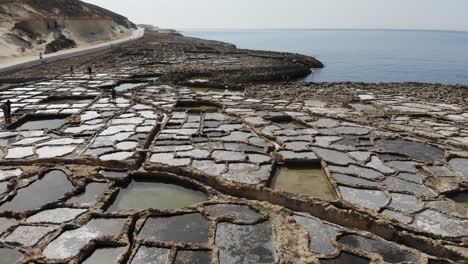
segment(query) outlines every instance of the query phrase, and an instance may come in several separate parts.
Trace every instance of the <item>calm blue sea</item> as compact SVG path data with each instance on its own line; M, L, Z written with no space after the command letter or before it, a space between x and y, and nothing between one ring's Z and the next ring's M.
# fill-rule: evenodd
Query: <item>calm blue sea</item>
M181 30L184 35L227 42L235 44L240 48L295 52L314 56L320 60L326 65L325 69L316 71L306 79L310 81L348 81L371 82L404 82L408 81L468 85L468 32L437 31L395 30Z

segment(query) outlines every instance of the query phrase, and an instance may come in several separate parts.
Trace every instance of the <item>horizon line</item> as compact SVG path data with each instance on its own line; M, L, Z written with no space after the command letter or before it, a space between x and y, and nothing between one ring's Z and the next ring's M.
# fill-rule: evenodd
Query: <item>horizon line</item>
M441 32L445 32L464 33L468 33L468 29L427 29L405 28L347 28L293 28L295 27L287 28L244 28L240 27L238 28L228 27L224 28L220 27L206 28L201 27L185 28L182 27L173 29L177 30L214 30L212 31L219 30L312 30L321 31L319 30L328 31L386 31L418 31Z

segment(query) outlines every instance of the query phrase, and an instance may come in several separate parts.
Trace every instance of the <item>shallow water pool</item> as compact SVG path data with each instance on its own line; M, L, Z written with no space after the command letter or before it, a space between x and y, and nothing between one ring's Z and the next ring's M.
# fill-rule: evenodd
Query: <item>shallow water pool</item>
M178 185L156 182L151 182L137 181L133 180L126 188L121 189L117 197L111 206L106 210L109 212L134 210L139 211L154 208L154 209L167 210L181 208L205 201L208 199L204 193L183 187Z

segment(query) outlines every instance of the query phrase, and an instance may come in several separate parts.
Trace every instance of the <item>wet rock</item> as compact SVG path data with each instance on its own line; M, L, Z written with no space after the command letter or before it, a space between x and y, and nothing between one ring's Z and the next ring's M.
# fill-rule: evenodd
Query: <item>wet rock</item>
M335 258L331 259L321 259L320 262L322 264L366 264L370 263L370 259L365 258L355 255L347 253L343 251Z
M127 159L134 155L134 153L132 152L125 152L121 151L123 152L117 152L100 156L100 159L105 161L116 160L118 161Z
M302 152L284 151L280 151L279 154L280 155L282 160L287 162L290 161L317 161L318 159L318 157L312 152Z
M423 184L423 176L422 176L418 173L413 174L411 173L399 173L399 174L395 176L406 181L412 182L418 184Z
M326 255L334 255L337 251L336 247L333 245L332 240L340 230L340 228L327 224L315 218L310 217L306 217L295 215L294 218L296 222L300 225L307 231L309 235L310 243L309 247L312 252L321 254Z
M271 164L258 166L253 164L247 163L231 163L228 168L228 172L221 175L221 177L227 180L247 184L257 184L263 181L267 181L270 176Z
M8 149L8 153L5 157L5 159L17 159L29 157L34 155L33 148L34 147L15 147L17 148L12 148Z
M344 245L348 246L352 248L374 253L381 255L383 258L383 260L389 263L398 263L406 261L407 262L420 263L420 258L416 255L408 251L404 250L393 244L381 239L373 239L366 237L358 235L352 234L348 234L350 235L345 235L339 238L338 242Z
M466 210L466 203L462 204L449 200L438 200L434 201L424 202L426 208L431 209L433 209L442 213L464 219L468 219L468 210Z
M95 148L86 150L85 155L96 156L103 155L101 154L107 153L114 150L115 149L108 147L110 148L107 147L103 148Z
M135 149L138 145L138 142L134 141L124 141L116 144L116 146L118 149L126 151L127 150L131 150Z
M408 213L412 213L418 211L421 207L419 203L417 198L415 196L397 193L391 193L392 202L388 206L399 211Z
M402 154L410 157L413 159L421 161L435 161L442 160L445 156L445 151L437 147L422 143L412 141L402 140L392 140L384 139L376 141L376 143L383 151L393 153Z
M270 156L261 154L247 154L247 155L249 162L256 163L262 163L269 162L271 160Z
M84 193L73 197L68 200L67 199L67 203L76 203L80 205L81 206L90 206L94 205L97 201L98 198L105 192L107 188L107 184L105 183L101 183L93 182L87 184Z
M93 219L83 226L73 230L66 231L50 243L48 245L43 251L44 256L49 259L65 259L77 255L82 247L83 247L92 240L104 236L108 236L115 237L121 234L123 227L127 220L122 218L104 219Z
M64 208L58 208L56 209L44 210L28 218L25 222L32 223L45 223L60 224L65 223L71 221L75 219L79 216L87 211L87 209Z
M370 158L372 154L372 152L352 151L354 152L349 152L348 155L349 155L354 159L358 161L368 161Z
M333 164L342 165L347 165L351 163L354 163L354 161L348 157L345 153L333 150L314 147L311 148L317 156L324 160Z
M11 227L17 225L19 223L18 220L17 220L13 218L7 218L1 217L0 220L0 236L1 238L1 234Z
M257 127L258 126L260 126L268 124L268 122L262 118L260 117L248 117L244 119L245 122Z
M390 162L385 162L385 165L391 167L400 171L401 172L413 173L417 173L418 171L416 167L419 163L411 161L388 161Z
M53 147L47 146L36 149L36 152L39 158L44 158L61 157L72 153L77 147L78 146L55 146Z
M332 173L332 177L334 178L336 182L346 185L363 186L378 187L382 185L380 182L377 182L364 179L357 177L355 177L348 175L336 173Z
M12 177L17 177L21 175L22 174L22 170L18 168L14 169L4 169L0 170L0 180L3 180Z
M168 217L149 218L139 233L139 237L145 240L152 241L172 242L191 243L208 243L208 234L209 224L207 220L199 214L186 214L184 215L180 215Z
M369 130L365 128L361 127L349 126L341 126L333 129L336 133L346 135L365 135L369 133Z
M463 220L451 217L437 211L428 209L416 214L415 219L412 225L417 228L421 229L427 232L446 237L455 237L468 236L468 220Z
M13 145L23 146L27 145L31 145L31 144L46 140L50 138L48 136L44 136L42 137L38 137L28 138L22 139L12 144ZM39 145L41 145L40 143Z
M418 196L424 196L431 197L436 196L435 192L433 191L429 188L421 184L418 184L393 177L387 177L383 182L390 190L395 191L404 191L409 192Z
M177 252L176 259L174 263L175 264L200 264L211 263L211 252L209 251L194 251L184 250L180 250L178 251Z
M176 156L178 157L187 158L208 158L210 154L211 153L207 150L201 149L192 149L194 150L184 151L180 151L176 152Z
M298 151L305 151L309 150L309 146L308 148L309 142L301 141L295 141L293 142L288 142L284 144L284 148L289 150Z
M8 191L8 188L9 182L0 182L0 195Z
M273 241L272 227L270 221L255 225L238 225L227 223L220 223L217 225L216 240L216 244L219 249L219 255L220 263L226 264L249 263L275 263L276 259Z
M234 131L236 132L231 132L229 136L221 137L220 139L224 141L245 142L246 142L248 138L252 136L252 134L244 132L238 131ZM221 125L220 128L221 130Z
M13 211L25 211L39 208L44 205L57 201L73 189L73 185L68 179L66 174L61 171L56 170L48 172L45 176L26 187L18 190L18 192L13 199L1 205L0 210Z
M342 139L341 137L333 136L318 136L316 137L315 138L315 144L319 145L320 146L327 147L329 146L333 143Z
M395 170L389 167L385 166L381 160L378 157L374 156L370 159L372 160L366 164L366 166L372 168L385 174L392 174L396 172Z
M226 165L224 164L217 164L216 162L209 160L194 160L192 163L192 167L193 167L198 170L209 175L212 175L217 176L224 172L226 169Z
M387 198L384 192L377 190L373 190L361 189L339 186L339 190L343 199L351 203L357 204L366 208L375 209L379 209L387 204Z
M352 175L367 179L375 180L384 178L384 175L381 173L372 169L362 167L353 165L351 165L347 167L333 166L329 166L329 169L333 172Z
M131 264L167 264L169 260L168 261L170 251L169 249L152 247L141 246L132 261Z
M55 230L56 227L38 226L18 226L15 230L3 239L3 241L13 243L17 243L22 245L31 247L35 245L45 236L49 233Z
M19 261L23 258L23 254L19 251L15 249L5 248L0 248L0 254L1 258L0 262L6 264L10 264L19 263Z
M206 206L208 211L210 215L215 217L226 216L232 216L237 220L250 222L259 220L263 216L258 213L249 207L245 205L231 204L215 204Z
M322 128L320 127L329 128L335 127L339 125L339 121L333 119L329 119L323 118L325 119L320 119L315 122L307 123L312 126Z
M354 110L359 111L373 111L377 110L371 105L359 104L350 104L350 105Z
M459 158L455 158L450 160L449 163L452 168L464 177L465 177L465 180L468 180L468 159Z
M450 177L454 176L454 173L451 171L445 166L430 166L426 167L429 172L430 173L435 177ZM467 164L468 166L468 163Z
M408 224L413 220L412 217L410 217L402 213L395 211L387 209L385 209L384 211L383 209L382 215L384 215L388 217L399 221L403 223Z
M212 157L218 161L242 161L246 159L246 155L241 152L228 151L216 150L212 153Z
M252 152L263 153L265 152L265 148L269 146L267 142L260 138L252 138L248 141L252 142L252 141L258 145L253 145L241 143L224 143L225 149L228 150L242 152Z
M96 264L113 263L117 263L118 259L124 254L125 248L126 247L116 247L114 248L99 248L94 251L92 255L82 262L82 264Z
M174 153L157 153L152 155L150 161L154 163L159 163L171 166L186 166L190 164L190 159L188 158L176 158L174 157Z

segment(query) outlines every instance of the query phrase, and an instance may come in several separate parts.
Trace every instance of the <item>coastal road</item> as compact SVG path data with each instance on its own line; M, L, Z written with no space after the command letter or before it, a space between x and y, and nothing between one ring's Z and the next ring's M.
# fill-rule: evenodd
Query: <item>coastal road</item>
M92 53L113 48L113 47L118 46L143 37L144 33L144 28L139 28L131 32L130 36L123 38L111 41L88 46L69 49L46 55L44 55L42 60L39 59L38 56L31 56L18 58L18 59L11 62L5 63L0 63L0 74L6 74L29 68L35 66L39 65L43 63L48 63L56 61L61 60Z

